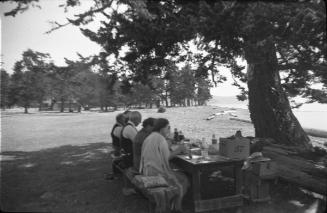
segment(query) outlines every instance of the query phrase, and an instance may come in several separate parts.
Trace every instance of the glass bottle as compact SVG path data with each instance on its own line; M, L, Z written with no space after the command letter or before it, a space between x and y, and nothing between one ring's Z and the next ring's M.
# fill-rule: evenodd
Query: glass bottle
M202 138L202 145L201 143L202 147L201 152L202 157L206 159L207 157L208 159L208 144L206 142L205 138Z
M213 146L215 144L217 144L217 140L215 136L215 134L213 134L212 137L212 142Z
M179 141L181 141L185 139L184 135L181 130L180 132L179 130L178 136L179 134Z
M174 142L177 143L179 139L179 136L177 128L174 128Z
M216 139L215 134L213 134L212 137L212 143L209 149L211 150L209 150L211 154L218 154L219 152L219 147L217 137Z

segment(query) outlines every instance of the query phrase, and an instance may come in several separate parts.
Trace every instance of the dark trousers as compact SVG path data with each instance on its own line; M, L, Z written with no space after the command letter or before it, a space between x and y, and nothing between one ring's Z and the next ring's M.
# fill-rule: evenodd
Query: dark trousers
M130 154L127 154L123 159L125 160L123 160L126 167L127 168L134 166L133 165L133 155L129 153Z

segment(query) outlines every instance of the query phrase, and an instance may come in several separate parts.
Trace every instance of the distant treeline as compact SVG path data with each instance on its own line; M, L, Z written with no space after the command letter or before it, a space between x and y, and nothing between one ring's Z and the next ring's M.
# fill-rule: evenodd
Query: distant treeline
M211 98L210 89L211 86L206 77L196 77L189 64L179 69L174 64L165 70L163 75L159 76L154 75L147 79L139 79L130 72L119 70L115 67L101 66L101 62L96 57L84 58L81 55L79 61L73 61L66 59L67 66L57 66L52 62L49 54L37 52L29 49L23 53L23 58L15 63L13 70L13 74L9 75L7 71L1 69L1 109L17 106L24 107L27 114L29 107L34 107L45 108L51 110L55 104L60 105L60 111L64 111L64 108L72 103L84 108L99 107L104 111L110 108L125 107L139 107L179 106L202 105Z

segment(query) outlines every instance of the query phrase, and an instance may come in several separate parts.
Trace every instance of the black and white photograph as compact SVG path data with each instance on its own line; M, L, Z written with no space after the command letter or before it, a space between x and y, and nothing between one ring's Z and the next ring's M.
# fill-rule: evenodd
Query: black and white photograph
M326 1L320 0L139 0L0 0L0 61L1 79L0 172L0 212L113 213L325 213L327 208L327 68Z

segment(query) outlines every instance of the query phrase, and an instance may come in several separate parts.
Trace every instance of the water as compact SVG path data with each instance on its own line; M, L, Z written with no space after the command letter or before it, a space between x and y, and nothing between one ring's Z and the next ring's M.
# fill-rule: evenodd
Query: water
M327 104L311 103L313 104L305 104L299 108L293 110L294 115L295 115L303 127L308 128L318 129L327 131Z
M312 128L327 131L327 104L311 103L313 104L305 104L299 108L297 109L293 109L293 112L299 121L302 126L306 128ZM236 100L236 97L235 100L220 100L222 101L216 100L218 99L209 102L210 105L215 106L233 108L248 109L247 102L241 102Z

